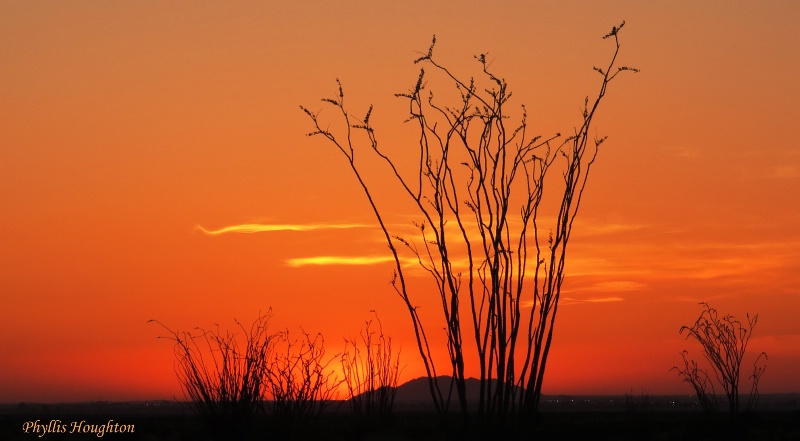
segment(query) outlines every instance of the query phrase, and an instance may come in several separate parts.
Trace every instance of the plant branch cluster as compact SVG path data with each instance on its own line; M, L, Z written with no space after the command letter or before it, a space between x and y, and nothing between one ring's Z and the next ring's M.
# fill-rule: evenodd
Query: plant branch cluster
M249 329L236 320L238 331L222 331L218 325L209 330L196 327L195 332L173 330L157 321L169 334L166 338L175 341L175 371L185 396L203 419L209 423L212 433L223 437L244 435L258 414L272 414L284 425L296 425L309 418L318 416L335 397L339 381L331 372L329 365L336 357L326 357L322 335L313 336L304 332L301 340L291 340L288 331L271 332L268 325L272 315L271 309L267 314L260 314Z
M363 422L373 419L388 421L392 411L399 373L399 351L393 350L391 338L384 335L381 321L377 319L377 332L371 319L360 332L360 340L346 338L344 352L327 356L324 336L301 331L300 338L291 338L288 330L276 332L268 330L272 314L271 310L257 318L248 329L237 320L235 331L224 331L217 324L210 330L196 328L194 332L172 330L157 320L153 320L169 333L164 338L174 341L175 371L185 396L200 416L208 423L212 436L222 439L244 439L250 434L260 415L273 419L273 428L292 438L303 434L308 422L319 418L327 408L338 399L339 386L344 383L347 387L349 401L354 416ZM335 361L341 362L343 380L333 373Z
M354 415L363 422L375 423L386 422L391 416L397 389L398 378L400 372L399 357L400 351L395 352L392 346L392 339L384 334L381 321L376 315L377 331L374 327L373 320L366 321L364 328L360 331L358 338L345 339L345 349L341 357L341 362L344 378L344 383L347 387L351 409Z
M313 337L303 330L301 339L290 340L288 330L280 334L285 344L280 354L272 358L269 366L266 385L268 394L271 398L271 409L274 416L287 423L299 424L311 417L319 417L327 406L337 397L336 389L341 382L328 367L337 356L326 358L323 335L317 334Z
M683 380L692 386L703 409L707 411L717 411L720 405L720 400L715 389L715 384L720 386L724 392L730 413L740 412L740 386L741 368L750 338L758 320L758 314L751 317L748 313L744 323L730 315L720 316L717 310L705 303L701 303L703 310L694 325L681 327L680 332L687 339L692 339L699 343L711 374L694 360L687 358L689 351L682 351L683 367L672 367ZM745 409L750 410L754 409L758 400L758 383L765 370L765 365L760 363L767 360L767 353L761 352L754 361L752 374L750 375L751 385Z
M585 99L581 120L570 136L532 134L525 106L521 106L518 122L513 122L508 108L512 94L506 81L489 70L485 54L476 56L481 71L478 78L463 79L435 58L435 35L429 48L415 63L424 65L411 89L395 95L407 103L407 121L419 136L413 149L383 145L370 121L372 105L361 120L348 113L341 81L335 97L321 100L332 107L336 118L344 122L341 131L331 131L322 121L319 113L301 106L315 128L308 136L321 136L342 154L374 213L395 263L391 283L409 314L435 406L441 415L447 413L454 393L459 411L466 417L472 399L478 403L477 412L489 422L537 410L563 282L568 242L590 172L604 138L591 138L589 130L610 83L621 71L638 71L628 67L616 67L620 46L618 35L623 23L604 37L615 40L615 49L605 69L594 68L602 77L596 97ZM418 237L409 239L393 232L373 192L375 185L366 181L363 167L356 157L361 150L374 154L387 168L387 173L416 208ZM432 281L445 332L446 347L434 349L418 309L418 294L410 290L401 254L410 253ZM542 225L540 210L551 168L560 170L561 186L552 189L560 201L555 223L548 228ZM445 104L434 94L429 81L444 82L461 98L453 104ZM444 368L453 380L449 385L439 384L439 371L432 354L445 348L451 363ZM467 365L480 372L480 397L466 397ZM416 173L401 173L397 155L414 154L418 160ZM465 345L473 346L478 359L465 359Z

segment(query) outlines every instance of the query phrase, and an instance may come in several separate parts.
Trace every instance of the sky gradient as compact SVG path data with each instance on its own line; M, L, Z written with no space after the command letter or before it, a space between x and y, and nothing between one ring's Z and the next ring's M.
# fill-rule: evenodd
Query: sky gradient
M358 115L374 103L373 124L381 137L399 145L414 140L414 130L403 125L404 107L393 95L414 86L418 68L412 62L436 34L439 58L465 76L478 74L472 55L487 52L493 71L507 80L514 94L510 108L525 104L538 133L567 132L579 121L584 96L595 94L599 80L591 66L605 64L614 47L600 38L623 19L621 64L642 69L615 81L595 123L599 135L608 135L586 193L572 240L561 309L543 393L690 393L669 368L679 362L681 349L697 350L677 333L696 319L703 300L726 314L760 314L750 351L770 354L761 392L800 392L800 321L800 149L795 132L800 122L800 26L800 3L633 1L588 2L346 2L41 2L1 1L0 10L0 324L0 402L148 399L180 397L169 341L156 339L164 331L146 321L156 318L176 330L251 320L271 306L274 327L323 332L332 354L377 310L387 331L403 348L403 382L423 374L404 307L389 286L392 265L367 203L341 156L318 138L305 136L313 127L298 105L317 111L341 79L350 106ZM402 229L410 226L389 187L382 194ZM386 170L374 169L367 176L379 183Z

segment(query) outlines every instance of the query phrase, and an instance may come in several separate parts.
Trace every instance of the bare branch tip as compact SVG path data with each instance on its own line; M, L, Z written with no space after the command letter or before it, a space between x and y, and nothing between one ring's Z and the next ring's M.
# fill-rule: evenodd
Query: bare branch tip
M604 40L613 36L615 37L619 34L618 33L622 28L625 24L625 23L624 19L621 24L618 26L613 26L611 31L607 34L602 37Z

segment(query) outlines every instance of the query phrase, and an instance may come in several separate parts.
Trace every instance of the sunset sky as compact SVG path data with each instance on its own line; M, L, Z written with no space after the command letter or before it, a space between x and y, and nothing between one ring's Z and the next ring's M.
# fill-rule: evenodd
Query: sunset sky
M341 156L319 138L305 136L313 127L298 105L320 110L341 79L350 108L359 115L374 103L373 124L385 142L413 142L413 128L403 124L405 105L392 96L413 86L419 69L412 63L437 35L437 55L463 76L478 74L473 55L485 52L494 72L507 80L514 94L509 109L526 103L532 127L539 133L568 132L579 122L583 97L596 94L599 78L591 66L605 64L614 46L601 37L624 19L621 62L642 70L615 80L595 122L598 134L608 136L592 175L573 235L557 329L544 387L545 394L691 393L670 368L679 362L681 349L698 350L677 332L700 314L699 301L736 316L760 314L749 350L769 354L761 392L800 392L800 154L797 133L800 122L800 3L792 1L749 2L629 1L451 1L306 1L151 1L0 1L0 402L154 399L182 397L173 369L172 347L152 318L176 329L234 325L234 318L247 322L272 307L274 327L324 333L329 353L338 352L376 309L396 345L403 345L401 382L423 375L408 317L389 284L393 267L367 202ZM385 206L398 207L383 169L368 171L374 183L386 182ZM393 211L394 221L407 222L403 212Z

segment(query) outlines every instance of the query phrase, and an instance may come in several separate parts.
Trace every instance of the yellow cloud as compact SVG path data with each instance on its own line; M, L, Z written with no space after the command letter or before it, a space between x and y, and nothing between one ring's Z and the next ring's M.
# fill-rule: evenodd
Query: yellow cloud
M361 224L243 224L239 225L230 226L215 230L208 230L198 224L197 228L207 235L218 235L228 233L254 233L263 232L286 231L307 231L331 229L340 229L363 228L368 226Z
M625 301L620 297L603 297L599 298L579 299L567 297L563 297L561 300L561 305L569 305L585 303L605 303Z
M567 297L563 297L558 301L562 305L571 305L583 303L602 303L617 302L624 301L624 298L618 297L608 297L585 299L578 299ZM520 303L523 308L529 308L533 307L533 301L529 300Z
M292 267L298 267L310 265L369 265L390 262L394 260L392 256L375 256L371 257L361 256L350 257L336 256L315 256L317 257L297 258L287 260L288 265Z

